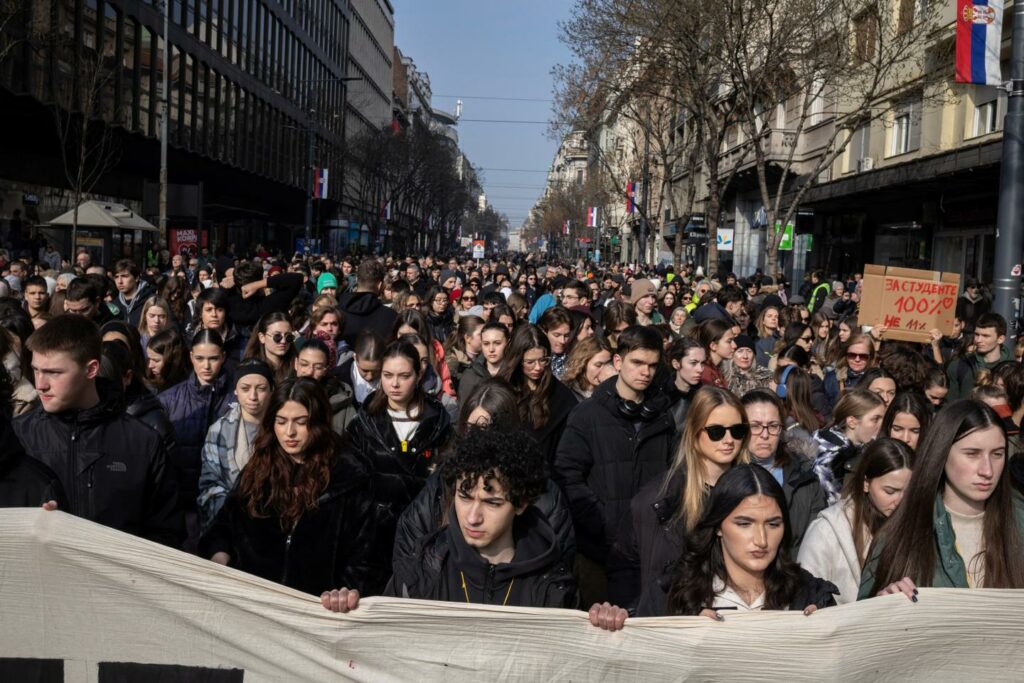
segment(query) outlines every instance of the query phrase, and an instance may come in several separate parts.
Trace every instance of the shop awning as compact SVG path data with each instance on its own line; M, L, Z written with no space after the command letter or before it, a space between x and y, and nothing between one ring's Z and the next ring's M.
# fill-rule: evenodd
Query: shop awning
M78 208L78 219L77 224L79 228L117 228L127 230L138 230L156 232L158 229L139 215L124 205L93 200L89 200L81 204ZM72 226L74 221L73 208L48 222L53 226Z

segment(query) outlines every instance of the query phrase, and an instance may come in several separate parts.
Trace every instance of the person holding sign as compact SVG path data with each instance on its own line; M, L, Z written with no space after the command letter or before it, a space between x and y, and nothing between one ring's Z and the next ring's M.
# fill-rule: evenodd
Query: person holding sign
M953 360L948 367L949 389L948 398L952 401L969 397L975 385L976 377L981 370L990 370L1002 361L1013 360L1011 352L1003 346L1008 325L1003 317L994 313L985 313L977 318L973 336L975 348L974 352Z

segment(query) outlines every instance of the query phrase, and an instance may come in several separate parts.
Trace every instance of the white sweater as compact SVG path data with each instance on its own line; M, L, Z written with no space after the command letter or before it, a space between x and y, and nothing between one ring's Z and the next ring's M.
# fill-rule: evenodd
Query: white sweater
M837 605L855 602L858 594L861 576L861 564L855 549L851 522L848 515L851 511L848 501L840 500L819 513L809 525L799 549L798 562L802 567L813 575L831 582L837 586L840 592L836 599Z

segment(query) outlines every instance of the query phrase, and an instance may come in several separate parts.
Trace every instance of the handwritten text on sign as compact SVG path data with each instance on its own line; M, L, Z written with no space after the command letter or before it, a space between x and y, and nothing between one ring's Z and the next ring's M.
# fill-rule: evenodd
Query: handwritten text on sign
M885 277L885 292L900 294L892 302L892 311L885 313L882 323L885 327L927 332L934 324L934 320L943 318L955 306L958 288L957 284L947 283L917 281L894 277Z

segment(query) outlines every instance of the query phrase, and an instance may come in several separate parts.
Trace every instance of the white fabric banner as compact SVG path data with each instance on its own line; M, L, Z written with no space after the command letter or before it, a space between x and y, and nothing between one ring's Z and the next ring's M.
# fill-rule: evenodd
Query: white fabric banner
M368 599L350 616L327 613L316 598L62 513L19 509L0 511L0 680L75 681L325 681L329 680L416 681L652 681L689 679L819 681L826 680L871 681L1019 680L1024 669L1024 591L922 589L918 605L896 595L821 611L809 617L796 613L727 614L723 624L704 618L633 619L618 634L591 628L584 612L475 606L392 599Z

